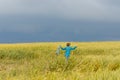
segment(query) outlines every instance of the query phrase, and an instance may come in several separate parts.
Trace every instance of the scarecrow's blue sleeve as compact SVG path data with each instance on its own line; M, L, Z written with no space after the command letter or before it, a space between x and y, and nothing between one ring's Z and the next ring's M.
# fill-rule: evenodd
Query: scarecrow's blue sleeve
M61 46L59 47L63 50L66 50L66 46L65 48L62 48Z
M78 47L76 46L72 48L70 49L73 50L74 50Z

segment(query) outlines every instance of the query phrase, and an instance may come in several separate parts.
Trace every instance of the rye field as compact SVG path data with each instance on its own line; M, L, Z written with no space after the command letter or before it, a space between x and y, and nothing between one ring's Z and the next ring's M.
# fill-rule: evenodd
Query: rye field
M71 55L69 59L68 64L66 64L64 55L64 51L61 50L60 54L57 56L55 52L56 52L57 47L60 45L64 47L66 46L66 42L46 42L42 43L35 43L7 44L0 44L0 80L120 80L120 42L71 42L71 46L77 45L77 49L71 52Z

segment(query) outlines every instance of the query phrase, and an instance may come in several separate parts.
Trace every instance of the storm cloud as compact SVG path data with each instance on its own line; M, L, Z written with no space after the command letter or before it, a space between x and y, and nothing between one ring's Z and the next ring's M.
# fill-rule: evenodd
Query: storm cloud
M0 0L0 34L1 38L0 42L18 42L37 41L90 41L109 40L120 40L120 31L119 33L120 27L120 15L119 17L120 11L120 1L118 0L33 0Z

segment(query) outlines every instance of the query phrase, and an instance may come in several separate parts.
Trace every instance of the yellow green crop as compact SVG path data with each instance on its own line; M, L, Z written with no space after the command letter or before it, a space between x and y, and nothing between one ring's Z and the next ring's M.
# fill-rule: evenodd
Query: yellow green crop
M120 80L120 42L71 42L71 46L77 46L77 49L71 52L70 59L69 58L68 64L66 64L64 55L64 51L61 50L60 54L57 56L55 52L56 52L57 47L60 45L64 47L65 47L66 43L64 42L42 42L40 43L32 43L12 44L0 44L0 80Z

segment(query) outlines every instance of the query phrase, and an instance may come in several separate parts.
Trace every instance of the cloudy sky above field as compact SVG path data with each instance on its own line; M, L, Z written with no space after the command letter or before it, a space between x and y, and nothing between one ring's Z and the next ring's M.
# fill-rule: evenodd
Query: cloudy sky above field
M49 41L103 41L120 40L120 0L0 0L0 43L5 42L7 43L12 42L30 42Z

